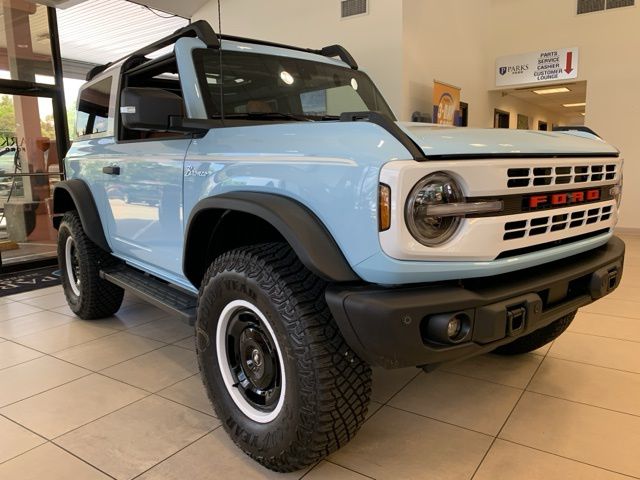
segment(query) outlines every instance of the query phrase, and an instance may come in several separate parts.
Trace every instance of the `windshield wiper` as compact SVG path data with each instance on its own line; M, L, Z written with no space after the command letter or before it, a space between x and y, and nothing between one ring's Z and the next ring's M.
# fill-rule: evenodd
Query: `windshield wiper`
M304 116L289 113L279 112L249 112L245 113L241 113L225 114L223 118L235 119L233 118L266 119L287 119L297 121L307 121L309 122L314 121Z

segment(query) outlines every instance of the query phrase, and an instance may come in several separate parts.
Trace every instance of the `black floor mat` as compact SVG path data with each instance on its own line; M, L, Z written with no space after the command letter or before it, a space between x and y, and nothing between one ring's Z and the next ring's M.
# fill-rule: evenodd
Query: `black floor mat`
M59 285L61 281L57 265L43 268L21 272L0 275L0 297L6 296L52 286Z

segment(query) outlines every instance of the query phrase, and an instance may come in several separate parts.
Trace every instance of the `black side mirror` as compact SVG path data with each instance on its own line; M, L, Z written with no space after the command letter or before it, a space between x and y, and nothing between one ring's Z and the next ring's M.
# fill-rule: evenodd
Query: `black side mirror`
M184 102L180 96L162 89L156 88L127 87L123 89L120 100L120 113L124 127L133 130L171 131L170 121L171 117L184 117Z

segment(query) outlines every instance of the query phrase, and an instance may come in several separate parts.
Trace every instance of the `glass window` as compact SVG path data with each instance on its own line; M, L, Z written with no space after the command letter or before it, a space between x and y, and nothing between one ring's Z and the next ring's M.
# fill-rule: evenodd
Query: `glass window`
M56 252L56 232L53 228L51 220L51 199L53 187L60 179L59 162L56 141L52 99L2 94L0 98L0 242L10 241L11 249L2 252L2 265L16 264L25 261L54 256Z
M210 118L220 117L220 104L223 97L225 118L260 117L266 120L308 120L336 120L343 112L378 111L395 120L386 102L369 77L363 72L323 62L244 52L224 51L222 55L223 79L220 75L219 51L200 49L193 53Z
M54 77L50 36L47 12L47 7L30 2L14 2L7 0L0 0L0 64L0 78L51 84L55 84Z
M109 115L109 110L112 81L112 77L108 77L82 90L78 103L78 109L76 117L76 137L100 134L112 134L113 130L113 120Z

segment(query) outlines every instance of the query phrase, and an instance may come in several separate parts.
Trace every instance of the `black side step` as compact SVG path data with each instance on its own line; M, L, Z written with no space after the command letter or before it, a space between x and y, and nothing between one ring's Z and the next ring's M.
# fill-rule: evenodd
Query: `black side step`
M100 271L101 278L121 287L130 293L178 317L190 325L194 325L196 316L197 299L195 295L176 288L156 278L126 265L115 266Z

